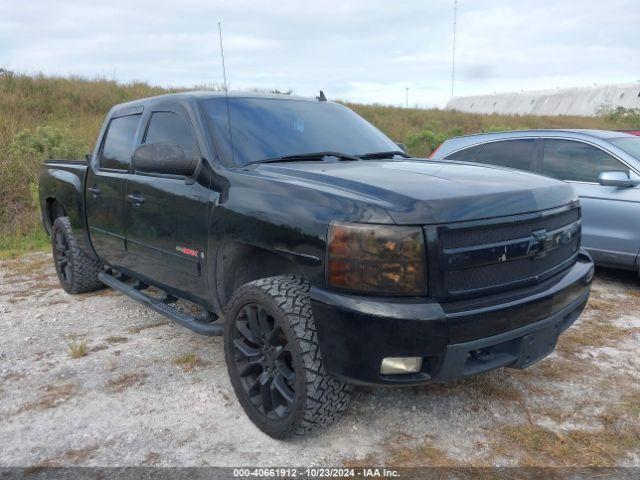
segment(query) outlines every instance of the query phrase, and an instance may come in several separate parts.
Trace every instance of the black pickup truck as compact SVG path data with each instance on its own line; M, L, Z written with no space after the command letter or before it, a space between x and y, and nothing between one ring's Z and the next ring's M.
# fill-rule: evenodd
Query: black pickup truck
M93 152L85 162L47 160L40 174L40 197L44 226L51 236L55 264L62 287L69 293L89 292L106 284L202 335L223 335L230 380L246 413L261 430L278 439L330 423L346 405L353 384L400 386L455 379L501 367L525 368L552 352L560 334L578 318L587 301L594 269L591 259L580 250L580 206L571 187L559 181L507 169L410 158L398 145L342 104L286 96L197 92L159 96L114 106L107 116Z

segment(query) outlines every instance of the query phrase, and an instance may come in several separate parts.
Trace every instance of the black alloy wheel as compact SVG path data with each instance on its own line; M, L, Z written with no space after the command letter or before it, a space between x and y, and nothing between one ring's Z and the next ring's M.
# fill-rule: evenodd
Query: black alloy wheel
M53 246L53 253L56 270L58 274L61 283L66 286L72 282L72 271L70 263L70 249L69 242L63 230L58 229L54 231Z
M293 354L283 330L275 321L274 317L262 306L255 303L249 303L240 310L235 318L233 347L234 351L235 366L240 378L241 384L252 405L267 418L275 420L288 416L295 400L295 374L293 366Z
M309 297L310 284L300 277L284 275L264 278L244 284L234 294L226 307L224 340L226 361L231 383L241 406L254 424L271 437L281 439L306 433L329 424L343 411L347 404L352 390L350 385L326 372L320 349Z

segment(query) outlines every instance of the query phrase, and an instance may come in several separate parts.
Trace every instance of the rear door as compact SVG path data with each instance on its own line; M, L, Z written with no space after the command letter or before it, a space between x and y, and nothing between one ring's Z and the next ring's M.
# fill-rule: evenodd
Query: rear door
M482 164L501 166L520 170L529 171L533 171L533 164L537 142L537 138L528 138L524 139L515 139L496 141L484 144L478 153L475 161Z
M185 297L207 298L207 284L204 269L210 202L208 185L205 180L148 173L134 172L127 185L126 217L127 268L162 285L183 293ZM192 125L186 112L179 105L169 104L151 110L142 143L167 142L178 144L188 156L201 157L200 151Z
M580 198L583 217L582 246L586 248L598 263L625 268L635 268L638 251L640 247L638 240L640 229L640 189L603 186L599 184L598 177L602 171L624 171L629 173L632 178L640 177L624 163L599 147L581 141L566 139L544 139L541 163L541 174L571 183Z
M135 114L130 111L117 113L110 119L97 154L92 160L87 174L85 198L86 206L87 222L92 243L96 252L103 261L114 266L122 266L126 255L125 244L126 227L125 222L125 204L126 186L134 145L141 119L141 108Z
M461 149L446 156L444 159L449 160L468 162L475 162L490 165L500 166L527 171L535 171L535 166L536 150L538 142L537 138L522 138L520 139L513 139L494 141Z

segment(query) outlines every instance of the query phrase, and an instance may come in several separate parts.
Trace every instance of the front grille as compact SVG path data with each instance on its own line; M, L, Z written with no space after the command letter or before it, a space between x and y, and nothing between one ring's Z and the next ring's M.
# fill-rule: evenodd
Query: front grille
M473 225L442 226L437 228L437 240L439 274L441 278L441 296L452 298L463 296L472 296L534 284L572 265L576 259L580 242L580 208L576 207L520 217L511 217L501 222L483 226Z
M545 227L547 231L551 231L576 221L580 219L580 209L577 207L546 217L538 218L523 222L519 222L515 221L511 223L482 228L456 230L447 230L443 229L440 238L443 248L449 249L482 244L486 244L530 236L531 232Z

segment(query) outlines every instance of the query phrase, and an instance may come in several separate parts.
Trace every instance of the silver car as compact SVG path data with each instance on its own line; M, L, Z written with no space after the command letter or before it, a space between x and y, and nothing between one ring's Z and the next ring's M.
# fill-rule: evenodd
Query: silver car
M533 172L562 180L572 184L581 200L583 219L582 245L592 256L597 264L616 268L639 271L640 251L640 137L621 132L594 130L526 130L472 135L452 138L445 141L429 158L488 164Z

